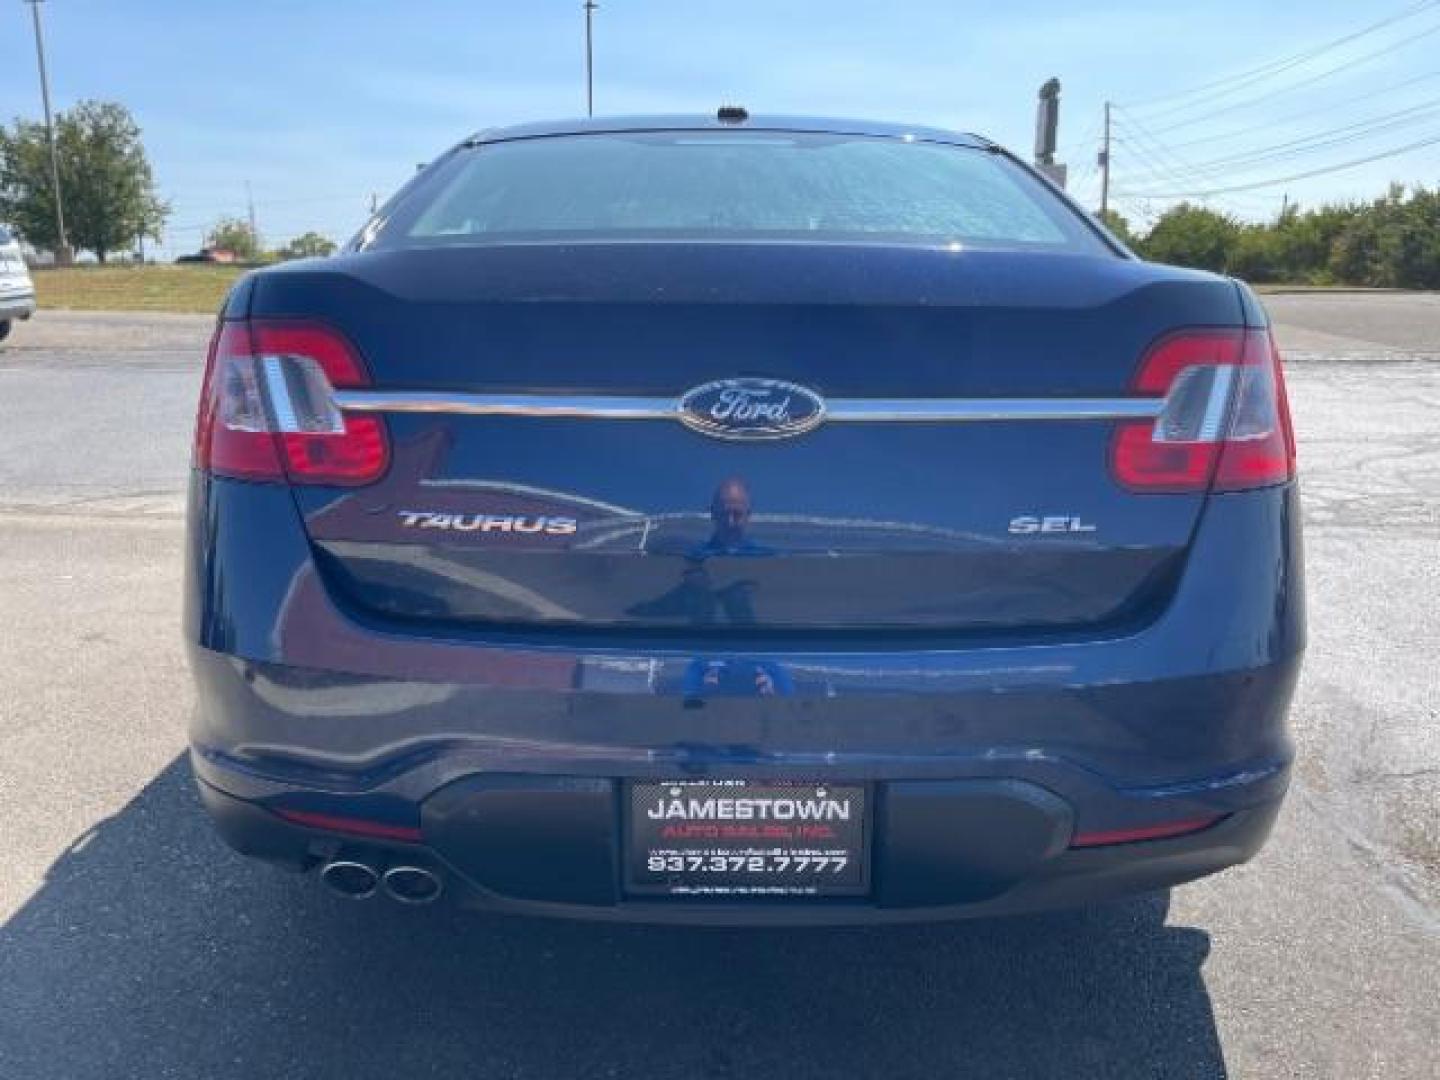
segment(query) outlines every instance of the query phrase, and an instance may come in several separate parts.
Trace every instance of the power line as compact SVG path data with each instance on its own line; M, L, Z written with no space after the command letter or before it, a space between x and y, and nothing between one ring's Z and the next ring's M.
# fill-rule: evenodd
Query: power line
M1142 191L1125 193L1127 197L1167 199L1198 198L1235 192L1250 191L1325 175L1398 156L1430 146L1440 144L1440 134L1382 152L1325 167L1257 182L1210 189L1184 192L1164 192Z
M1146 148L1142 143L1121 141L1122 145L1132 151L1132 159L1137 159L1142 168L1142 175L1147 174L1150 180L1155 181L1168 182L1180 187L1195 182L1195 178L1178 171L1158 154Z
M1366 140L1415 123L1432 120L1440 110L1440 101L1433 101L1383 116L1373 118L1259 149L1207 161L1197 168L1212 172L1221 169L1232 171L1236 168L1287 160L1353 142Z
M1263 104L1352 69L1406 47L1440 32L1440 22L1401 41L1314 74L1306 78L1255 97L1244 99L1198 115L1179 120L1161 129L1162 133L1186 128L1213 118L1257 105Z
M1057 147L1056 153L1062 156L1078 148L1087 147L1095 142L1100 132L1100 122L1091 123L1085 134L1074 140L1069 141Z
M1201 186L1207 183L1216 184L1224 183L1221 179L1180 173L1138 144L1123 143L1131 152L1131 160L1139 166L1136 170L1126 169L1118 172L1122 189L1115 197L1122 195L1152 197L1148 191L1130 189L1126 190L1123 185L1150 184L1172 187ZM1231 196L1223 201L1239 210L1246 210L1251 201L1250 196Z
M1204 177L1184 176L1147 151L1139 143L1127 145L1141 161L1150 180L1170 183L1175 186L1206 182ZM1197 196L1200 201L1216 201L1238 213L1251 213L1259 206L1269 206L1265 201L1242 195L1216 200L1211 196ZM1130 192L1121 191L1114 196L1118 199L1155 198L1148 191Z
M1370 117L1335 128L1314 132L1286 141L1247 150L1197 163L1187 161L1183 162L1186 169L1197 174L1233 173L1237 168L1298 157L1328 148L1371 138L1405 126L1431 119L1440 108L1440 98L1389 113ZM1179 156L1173 153L1175 149L1150 135L1150 142L1168 150L1172 159L1180 161ZM1126 128L1138 135L1143 129L1132 118L1125 121Z
M1163 181L1167 179L1179 186L1194 186L1206 184L1224 185L1231 179L1230 174L1208 165L1197 166L1175 153L1159 140L1151 135L1142 123L1132 117L1126 120L1126 128L1134 138L1121 143L1141 158L1152 178ZM1240 212L1253 211L1255 200L1247 196L1225 200Z
M1157 103L1190 97L1224 86L1229 88L1210 96L1220 97L1298 66L1325 53L1416 15L1435 6L1440 0L1422 0L1351 33L1234 75L1220 78L1187 90L1160 95L1134 102L1126 103L1126 107L1146 109ZM1190 108L1190 104L1159 111L1158 116Z
M1204 167L1197 167L1171 150L1143 124L1133 117L1122 117L1123 130L1129 132L1137 142L1142 142L1151 147L1156 155L1174 163L1175 167L1181 173L1197 177L1203 182L1225 182L1228 178L1216 175ZM1183 180L1182 183L1192 183L1194 180ZM1173 174L1176 170L1167 170Z
M371 196L371 192L358 192L353 192L323 196L309 196L296 198L278 199L262 199L260 205L264 208L270 208L284 206L298 206L324 203L351 202L366 204Z
M1317 108L1313 105L1306 109L1258 124L1168 144L1173 149L1179 150L1199 145L1241 137L1260 132L1269 132L1284 124L1313 117ZM1364 94L1349 97L1344 101L1329 107L1330 111L1343 110L1361 102L1387 95L1415 84L1440 77L1440 69L1419 75Z
M1142 171L1161 181L1169 180L1174 186L1196 189L1187 196L1215 195L1250 189L1250 185L1232 183L1236 171L1248 171L1262 165L1286 161L1376 136L1390 130L1429 119L1434 105L1428 102L1366 120L1310 134L1275 145L1241 151L1197 164L1185 159L1127 108L1115 107L1122 131L1132 137L1116 139L1141 159ZM1161 130L1168 132L1187 127L1215 116L1265 102L1352 69L1440 31L1440 24L1429 26L1402 42L1393 43L1259 96L1181 120ZM1269 76L1294 66L1297 55L1310 59L1336 46L1436 6L1436 0L1408 8L1336 41L1265 66ZM1282 181L1256 183L1259 188ZM1407 85L1419 80L1407 80L1400 85ZM1196 102L1182 108L1194 109Z
M1142 171L1154 177L1165 178L1182 184L1193 182L1194 176L1167 163L1162 154L1147 146L1138 139L1134 141L1117 139L1118 143L1131 151L1143 167Z

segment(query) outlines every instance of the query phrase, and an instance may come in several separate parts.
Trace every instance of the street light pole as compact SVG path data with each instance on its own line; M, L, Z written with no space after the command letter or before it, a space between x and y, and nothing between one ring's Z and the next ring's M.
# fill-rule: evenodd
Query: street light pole
M1112 108L1111 103L1107 101L1104 105L1103 140L1102 149L1099 155L1099 163L1102 173L1102 179L1100 211L1102 215L1108 212L1110 186L1112 145L1111 147Z
M56 264L67 265L71 260L65 230L57 148L53 124L44 49L42 25L39 6L42 0L23 0L31 5L50 161L52 186L55 205L57 233Z
M592 30L593 12L600 6L592 0L585 0L584 6L586 21L586 76L587 98L587 116L593 116L593 63Z

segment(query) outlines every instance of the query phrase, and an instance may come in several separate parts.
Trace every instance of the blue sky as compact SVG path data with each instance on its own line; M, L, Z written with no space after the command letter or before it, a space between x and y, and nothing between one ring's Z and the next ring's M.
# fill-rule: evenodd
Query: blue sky
M1035 90L1051 74L1063 82L1061 141L1083 200L1095 204L1094 139L1105 98L1122 103L1115 183L1121 210L1139 217L1168 203L1135 193L1204 190L1274 179L1440 135L1440 4L1384 0L1377 6L1326 0L1209 0L1204 4L1014 0L1005 3L704 0L604 0L596 18L596 113L709 110L726 101L759 110L876 117L981 131L1027 154L1032 143ZM44 7L53 96L59 109L87 97L121 100L141 123L162 194L174 204L167 252L194 249L217 216L244 213L249 181L262 234L272 244L311 227L343 239L363 221L372 191L383 196L437 150L486 125L583 113L583 21L579 0L371 2L367 0L48 0ZM1439 144L1390 160L1314 179L1208 197L1212 205L1248 216L1272 215L1285 192L1302 202L1378 194L1390 180L1440 183ZM29 13L17 0L0 0L0 122L41 113ZM1413 6L1416 14L1263 79L1144 106L1144 101L1212 83L1339 37ZM1243 155L1338 128L1335 145L1258 160ZM1366 123L1384 114L1394 127L1371 132Z

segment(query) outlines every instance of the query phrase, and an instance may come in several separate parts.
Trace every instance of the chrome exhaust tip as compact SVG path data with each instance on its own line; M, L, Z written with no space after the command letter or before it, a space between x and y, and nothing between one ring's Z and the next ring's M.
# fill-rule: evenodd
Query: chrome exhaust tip
M379 876L374 868L359 862L344 860L336 860L326 864L320 871L320 879L325 886L338 895L355 900L365 899L375 894L379 881Z
M430 870L418 866L401 865L389 868L382 877L386 893L398 902L417 905L430 903L438 899L444 889L441 878Z

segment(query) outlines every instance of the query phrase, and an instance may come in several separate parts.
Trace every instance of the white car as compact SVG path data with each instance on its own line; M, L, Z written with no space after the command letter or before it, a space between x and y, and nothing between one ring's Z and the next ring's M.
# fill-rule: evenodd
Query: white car
M10 332L13 321L17 319L28 319L36 308L34 287L19 245L11 233L4 226L0 226L0 341L4 340Z

